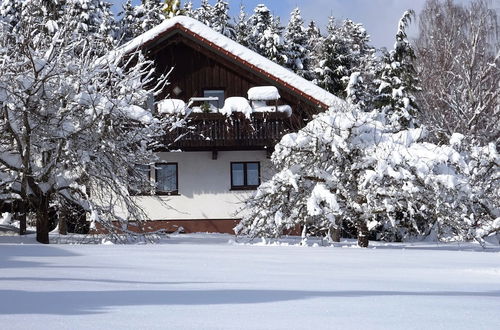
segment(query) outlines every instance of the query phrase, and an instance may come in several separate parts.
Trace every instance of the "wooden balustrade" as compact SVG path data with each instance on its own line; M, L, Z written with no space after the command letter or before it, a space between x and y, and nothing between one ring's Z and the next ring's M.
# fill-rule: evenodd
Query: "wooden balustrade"
M208 149L206 150L239 148L258 149L273 146L285 134L289 131L289 123L290 119L284 114L280 113L256 113L252 114L250 119L246 118L243 114L239 113L234 114L228 117L221 114L211 114L197 113L190 115L187 128L179 128L166 134L165 139L165 145L169 146L169 149Z

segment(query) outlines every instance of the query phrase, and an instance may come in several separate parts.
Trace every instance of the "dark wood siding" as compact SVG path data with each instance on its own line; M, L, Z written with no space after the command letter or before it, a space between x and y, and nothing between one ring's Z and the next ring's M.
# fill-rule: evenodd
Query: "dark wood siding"
M177 98L182 99L187 103L191 97L202 96L205 89L224 89L225 97L240 96L247 98L247 92L251 87L272 85L278 88L281 98L277 103L291 105L293 114L291 118L283 118L279 126L279 134L267 134L261 139L256 139L254 133L249 132L235 140L234 128L227 130L234 132L226 135L216 144L220 147L230 147L259 148L268 147L270 143L274 144L281 136L287 132L301 128L314 114L321 110L315 105L309 102L292 91L279 85L271 78L262 73L256 72L250 68L234 61L215 50L181 33L177 32L149 48L149 56L155 61L157 73L167 73L173 68L168 79L170 83L158 98ZM176 143L176 147L207 148L210 143L214 147L213 142L207 143L191 134L191 138L187 138L183 143ZM262 120L260 127L261 131L270 132L276 131L270 126L278 124L276 122L270 123ZM176 86L182 90L182 94L176 95L172 92ZM206 131L209 121L203 120L203 128L196 129ZM240 117L232 119L232 123L241 121ZM220 123L219 119L214 117L214 122ZM228 139L232 141L223 141Z

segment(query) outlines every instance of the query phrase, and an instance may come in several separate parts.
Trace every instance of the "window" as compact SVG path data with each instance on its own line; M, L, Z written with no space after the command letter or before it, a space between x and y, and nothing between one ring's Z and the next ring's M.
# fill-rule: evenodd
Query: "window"
M213 89L215 90L204 90L204 97L216 97L219 99L216 101L210 101L208 102L219 109L221 109L224 105L224 99L225 101L224 94L224 90L220 89L221 90L217 90Z
M178 163L160 163L155 165L156 190L156 194L161 195L174 195L178 194Z
M132 176L131 181L131 186L129 187L129 191L130 195L146 195L151 193L151 181L150 183L151 178L150 165L142 164L136 164L132 170L131 168L130 175Z
M231 190L243 190L256 189L260 184L260 162L231 162Z

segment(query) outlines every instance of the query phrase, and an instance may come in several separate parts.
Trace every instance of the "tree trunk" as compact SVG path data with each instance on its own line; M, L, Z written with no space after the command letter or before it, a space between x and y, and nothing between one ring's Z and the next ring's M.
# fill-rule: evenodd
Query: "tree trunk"
M336 222L336 228L330 228L330 237L333 242L340 242L341 238L342 230L342 220L340 219L338 219L334 222Z
M47 196L41 196L36 213L36 240L40 243L45 244L49 244L49 200Z
M71 213L68 205L65 204L61 206L61 209L59 213L58 211L58 224L59 234L62 235L67 235L67 219L70 215Z
M363 221L357 226L358 234L358 246L361 247L368 247L369 243L369 241L368 237L369 233L368 228L365 221Z
M19 220L20 221L19 234L20 235L26 235L27 225L27 209L28 209L25 204L25 202L24 202L22 203L21 204L21 212Z

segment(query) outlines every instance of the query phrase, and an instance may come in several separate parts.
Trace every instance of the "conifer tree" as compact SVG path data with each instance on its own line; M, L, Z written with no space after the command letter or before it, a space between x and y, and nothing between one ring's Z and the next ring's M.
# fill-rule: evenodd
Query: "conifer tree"
M397 130L414 126L414 117L418 109L415 100L414 93L419 90L417 74L413 64L415 55L408 39L406 30L408 26L415 14L411 9L404 13L398 25L398 29L394 49L383 54L382 62L378 70L376 83L378 87L378 94L375 100L377 108L384 112Z
M164 16L167 18L171 18L173 17L181 14L181 8L180 0L165 0L162 11L163 11Z
M188 1L184 3L182 11L182 15L189 17L195 18L195 13L194 13L192 1Z
M315 83L326 90L340 97L344 97L345 86L344 88L343 78L349 75L349 52L348 45L342 37L340 30L336 25L333 17L330 17L327 27L327 34L324 39L322 46L319 52L317 67L315 68L316 76Z
M162 10L164 6L161 0L142 0L141 4L137 6L132 6L131 0L128 0L123 6L123 10L120 14L121 18L118 24L119 26L119 40L121 44L128 41L147 31L161 23L165 18Z
M287 60L285 65L300 76L304 77L309 67L309 56L308 41L306 32L299 8L295 8L292 12L289 22L286 28L284 36Z
M305 32L307 40L307 48L309 56L308 65L303 77L313 82L316 78L316 74L315 69L319 64L320 52L323 42L323 38L319 29L314 21L311 21L308 26Z
M235 32L233 37L235 41L242 45L254 49L250 46L249 39L252 32L248 20L247 15L244 9L244 5L240 5L240 12L238 17L234 28Z
M249 46L258 53L271 60L279 64L283 64L286 63L287 59L284 53L284 47L282 43L282 34L283 28L280 24L279 18L271 15L270 10L265 5L259 4L254 10L254 14L249 18L249 22L252 28L251 33Z

